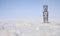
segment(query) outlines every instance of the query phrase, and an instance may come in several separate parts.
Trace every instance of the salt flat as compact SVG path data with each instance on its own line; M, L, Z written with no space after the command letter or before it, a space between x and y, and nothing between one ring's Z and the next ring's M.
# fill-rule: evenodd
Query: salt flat
M43 23L40 21L35 20L29 21L27 21L23 20L25 21L17 20L0 20L0 36L60 36L60 22L58 21L54 22L56 21L52 21L49 23Z

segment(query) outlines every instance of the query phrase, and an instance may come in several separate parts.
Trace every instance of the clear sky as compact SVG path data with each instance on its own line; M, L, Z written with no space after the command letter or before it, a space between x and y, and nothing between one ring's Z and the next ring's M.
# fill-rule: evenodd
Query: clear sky
M29 19L41 19L42 18L43 6L45 4L49 5L48 6L49 12L49 18L54 18L52 19L56 18L60 18L60 0L0 0L0 18L16 18L23 19L21 18L26 19L24 18Z

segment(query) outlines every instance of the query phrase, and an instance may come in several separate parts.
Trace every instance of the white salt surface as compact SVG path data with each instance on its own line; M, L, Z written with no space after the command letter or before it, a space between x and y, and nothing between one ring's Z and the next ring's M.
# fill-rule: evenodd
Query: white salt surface
M1 21L0 22L0 36L60 36L60 23L50 22L52 23L43 23L39 22L35 23L37 22L34 23L30 22L26 22L20 23L18 22L17 24L16 20L14 24L12 20L12 22L8 21L10 22L5 21L7 22ZM20 22L21 22L21 21L20 20Z

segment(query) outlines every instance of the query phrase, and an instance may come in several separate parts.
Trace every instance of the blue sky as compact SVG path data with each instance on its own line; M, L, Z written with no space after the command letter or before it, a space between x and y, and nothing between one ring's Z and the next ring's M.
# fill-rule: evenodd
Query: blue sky
M49 5L48 6L49 14L49 18L53 18L51 19L57 18L55 19L60 18L60 0L0 0L0 16L1 20L2 18L6 19L4 18L10 18L8 19L12 18L16 18L19 19L17 18L22 19L22 18L25 19L25 18L28 19L41 19L42 18L43 6L45 4Z

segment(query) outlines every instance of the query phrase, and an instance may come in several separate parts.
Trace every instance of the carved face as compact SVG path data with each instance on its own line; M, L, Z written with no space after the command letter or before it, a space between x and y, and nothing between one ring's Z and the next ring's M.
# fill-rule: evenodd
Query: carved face
M46 13L48 10L48 6L45 5L43 8Z
M47 12L44 12L44 15L47 16Z

